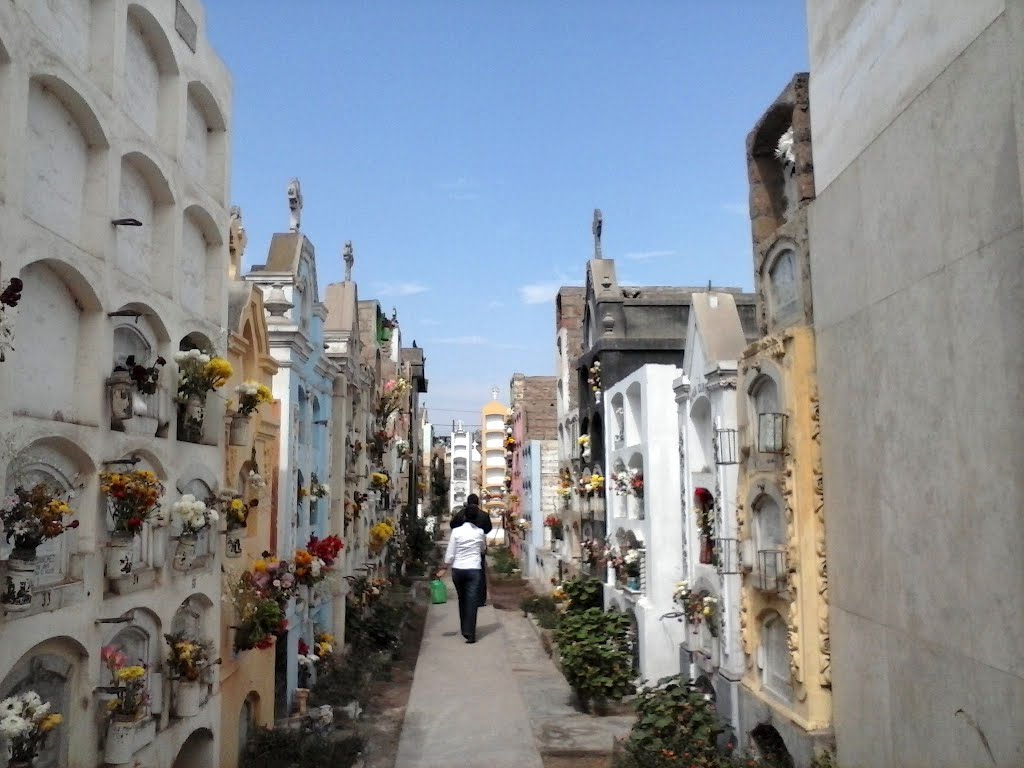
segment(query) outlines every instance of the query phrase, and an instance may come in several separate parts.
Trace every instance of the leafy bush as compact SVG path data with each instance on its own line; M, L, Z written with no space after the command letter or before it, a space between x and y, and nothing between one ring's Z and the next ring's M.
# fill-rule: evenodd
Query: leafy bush
M524 612L536 614L545 613L555 613L557 607L554 598L550 595L534 596L536 595L530 595L523 598L520 603L520 607Z
M537 612L535 615L539 626L543 629L553 630L557 626L559 613L553 610L549 611L543 610Z
M367 677L366 657L357 656L354 651L346 656L332 653L322 657L317 673L317 680L310 693L310 701L311 705L329 704L333 706L342 706L357 698L363 706L366 702L367 689L365 685Z
M567 681L585 706L596 699L619 700L635 691L631 649L629 644L630 620L625 614L617 612L605 612L597 607L585 610L569 612L562 615L554 631L553 639L557 645L562 669Z
M363 748L363 740L355 736L335 740L293 729L275 729L259 728L252 735L240 762L240 768L329 768L350 768L355 765Z
M489 553L491 560L491 567L498 575L511 575L520 568L518 561L512 554L508 547L500 546L491 549Z
M603 608L603 586L601 581L588 577L576 577L562 584L561 590L569 597L568 611L581 611L593 608Z

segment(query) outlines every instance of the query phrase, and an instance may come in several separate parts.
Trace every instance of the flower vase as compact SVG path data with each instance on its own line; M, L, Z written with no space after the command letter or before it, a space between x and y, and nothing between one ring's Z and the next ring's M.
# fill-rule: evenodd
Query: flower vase
M110 398L111 420L114 425L131 419L133 415L132 406L132 394L133 386L131 378L128 372L124 370L115 370L107 380Z
M225 546L225 558L235 559L241 557L243 550L243 528L230 528L226 531Z
M713 560L713 544L711 538L702 534L699 558L699 562L702 564L712 564Z
M627 575L626 580L626 588L635 591L639 591L641 587L640 577L638 574L637 576Z
M198 714L203 700L204 687L199 681L179 680L173 680L172 689L172 698L174 715L181 718L194 716Z
M202 439L205 408L205 398L195 395L190 395L180 407L180 420L179 439L186 442L200 443Z
M125 423L125 431L131 434L150 437L155 436L158 425L158 420L155 415L148 414L149 408L139 392L133 391L131 397L131 408L133 417Z
M121 716L115 715L110 718L107 729L104 753L104 759L107 764L118 765L132 763L135 751L136 737L141 718L125 719Z
M229 433L229 442L231 446L240 447L244 447L250 445L250 436L251 416L238 414L236 412L231 421Z
M617 578L616 568L609 562L606 566L606 583L611 586L616 584Z
M105 552L105 570L107 578L115 579L124 578L131 575L135 568L135 546L136 534L124 532L113 532Z
M173 569L180 571L188 571L193 567L197 554L198 542L197 535L181 535L178 539L173 561Z
M31 608L36 566L36 549L14 548L7 562L5 589L2 599L3 604L8 612L18 612L25 611Z

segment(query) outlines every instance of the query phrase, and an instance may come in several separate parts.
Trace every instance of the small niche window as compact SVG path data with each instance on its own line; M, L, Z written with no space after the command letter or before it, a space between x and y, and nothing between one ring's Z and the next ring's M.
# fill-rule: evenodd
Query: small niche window
M796 266L795 252L791 249L787 248L776 257L769 271L769 296L772 318L776 322L798 319L801 308Z

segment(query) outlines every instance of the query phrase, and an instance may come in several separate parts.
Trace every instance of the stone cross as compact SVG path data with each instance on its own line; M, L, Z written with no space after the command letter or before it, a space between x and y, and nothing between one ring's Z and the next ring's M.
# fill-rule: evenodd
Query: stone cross
M600 209L594 209L592 229L594 240L594 259L603 259L601 244L601 239L603 222L603 218Z
M290 212L290 231L297 232L300 230L301 220L301 211L303 204L300 183L298 179L294 177L289 184L287 190L288 203Z
M493 387L491 391L492 395L492 400L497 400L499 395L499 391L498 387Z
M346 241L343 251L343 258L345 266L345 282L351 282L352 278L352 270L354 263L354 255L352 243L351 241Z

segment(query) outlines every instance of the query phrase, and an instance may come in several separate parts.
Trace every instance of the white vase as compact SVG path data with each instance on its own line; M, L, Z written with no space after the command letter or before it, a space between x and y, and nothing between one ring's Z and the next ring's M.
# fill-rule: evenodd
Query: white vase
M135 535L129 533L113 532L105 550L105 570L107 578L116 579L128 577L135 571Z
M132 762L136 746L136 737L141 719L121 720L116 717L112 717L108 724L104 752L104 759L106 763L114 765L128 764Z
M232 559L241 557L243 550L243 533L244 529L240 528L232 529L229 528L226 532L225 545L225 557Z
M198 714L202 703L205 686L199 681L175 680L172 686L173 713L178 717L192 717Z
M608 585L615 586L617 579L616 570L614 566L610 564L606 564L606 582Z
M21 612L30 609L32 604L32 595L35 583L36 553L35 549L14 549L7 562L7 571L5 579L5 589L1 599L8 612Z
M247 415L240 415L236 413L233 417L231 421L229 433L229 442L231 446L242 447L249 446L250 442L250 436L251 416Z
M187 571L192 568L196 558L197 553L198 541L196 535L181 535L178 540L173 561L173 569L180 571Z

